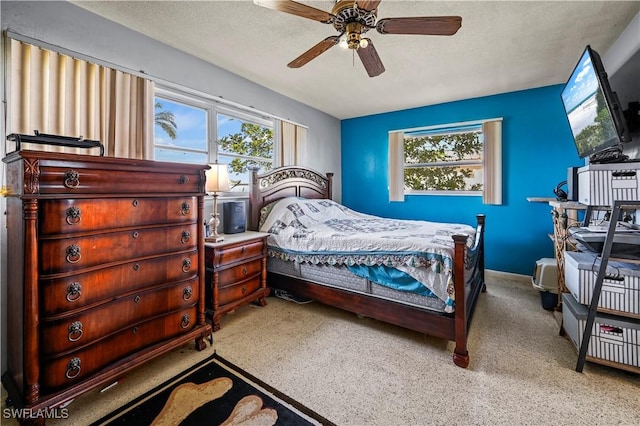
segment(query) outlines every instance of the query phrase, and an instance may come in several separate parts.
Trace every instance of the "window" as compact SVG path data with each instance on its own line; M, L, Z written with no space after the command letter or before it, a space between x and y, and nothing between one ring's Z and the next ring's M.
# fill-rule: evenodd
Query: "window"
M480 125L454 127L453 128L409 131L404 133L404 176L405 192L414 193L425 191L454 191L458 193L481 195L483 180L482 172L483 156L482 130Z
M229 107L223 107L214 101L172 92L165 89L157 89L155 98L154 133L154 160L202 164L218 162L229 165L229 175L232 192L248 192L250 168L258 167L260 173L270 170L273 166L274 152L274 119L266 118Z
M490 120L419 128L390 132L389 138L390 158L390 201L404 201L404 195L422 194L471 195L482 195L486 204L501 204L501 147L501 120Z
M251 168L258 167L260 174L273 168L274 146L273 123L237 112L218 110L217 115L217 130L218 140L217 161L228 165L230 182L232 191L249 192L249 173Z
M204 105L187 104L176 100L156 96L154 100L154 160L200 164L207 164L209 157L208 152L209 146L208 111Z

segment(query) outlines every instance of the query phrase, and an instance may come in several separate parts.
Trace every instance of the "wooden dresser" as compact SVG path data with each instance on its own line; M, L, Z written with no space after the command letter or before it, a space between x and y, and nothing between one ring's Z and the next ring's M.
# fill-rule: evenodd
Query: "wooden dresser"
M266 306L266 298L269 294L269 289L266 284L266 264L267 242L268 233L248 231L243 233L224 235L224 241L215 243L205 243L206 263L206 298L207 314L212 318L213 330L217 331L220 327L220 318L225 314L233 311L243 305L256 301L262 306Z
M200 351L206 347L205 338L211 335L211 327L205 320L204 283L203 217L205 166L200 166L106 157L27 151L10 153L3 161L7 164L7 183L11 192L7 199L8 249L8 370L1 378L15 406L35 409L56 407L95 387L107 384L138 365L193 340Z

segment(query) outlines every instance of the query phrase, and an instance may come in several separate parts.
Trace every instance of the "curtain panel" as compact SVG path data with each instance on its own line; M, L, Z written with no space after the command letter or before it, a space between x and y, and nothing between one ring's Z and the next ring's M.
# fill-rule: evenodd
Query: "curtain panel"
M9 38L7 43L8 67L7 77L8 81L8 119L6 128L8 133L33 134L34 130L47 134L53 134L102 141L107 156L143 159L152 157L154 82L136 76L38 47ZM30 149L89 154L98 153L74 148L46 146L26 143Z
M274 167L290 166L295 165L303 165L306 161L306 154L307 132L307 128L280 119L280 145L275 150Z

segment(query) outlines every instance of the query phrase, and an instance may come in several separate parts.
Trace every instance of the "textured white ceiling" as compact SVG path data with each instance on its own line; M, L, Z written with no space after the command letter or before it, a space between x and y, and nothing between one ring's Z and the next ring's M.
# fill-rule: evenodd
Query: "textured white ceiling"
M320 110L340 119L538 87L565 82L587 43L603 55L640 9L639 1L600 1L590 2L568 1L411 1L383 0L378 9L378 17L429 16L457 15L462 17L462 28L454 36L381 35L374 30L368 32L387 71L376 78L369 78L358 57L352 51L335 46L300 69L290 69L285 65L327 36L337 34L333 26L260 7L247 0L217 1L76 1L72 3ZM330 11L334 1L301 1L319 9Z

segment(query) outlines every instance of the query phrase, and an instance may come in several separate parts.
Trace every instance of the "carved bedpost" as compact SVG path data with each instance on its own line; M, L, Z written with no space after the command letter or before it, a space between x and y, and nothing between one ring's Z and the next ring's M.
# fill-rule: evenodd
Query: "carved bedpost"
M260 205L260 195L258 173L259 168L255 167L251 168L250 179L249 192L250 190L249 201L250 204L249 209L250 213L249 218L249 230L258 231L259 213L259 209L254 207Z
M477 222L477 229L481 228L483 230L480 234L480 240L478 246L479 251L480 255L479 263L478 263L480 271L482 282L483 283L482 292L486 292L485 272L484 245L484 241L486 217L484 214L479 214L476 216Z
M453 356L453 360L456 365L465 368L469 365L469 357L467 349L467 312L465 290L465 272L464 261L458 261L453 263L455 264L453 273L455 296L455 347ZM466 246L468 235L453 235L454 245L454 259L464 259L466 255Z
M328 182L327 183L328 187L327 189L328 197L329 199L333 199L332 192L332 188L334 172L327 172L326 174Z

